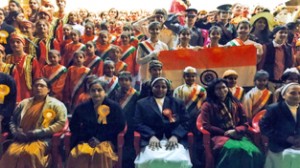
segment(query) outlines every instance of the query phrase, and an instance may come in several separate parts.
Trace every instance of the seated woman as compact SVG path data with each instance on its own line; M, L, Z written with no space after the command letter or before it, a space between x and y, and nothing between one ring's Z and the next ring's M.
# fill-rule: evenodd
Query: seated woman
M262 153L259 150L246 136L247 125L246 121L247 121L245 112L241 104L237 99L233 97L227 85L227 81L223 79L216 79L211 82L207 89L207 100L201 107L200 119L202 120L203 128L211 133L213 145L213 149L215 156L216 161L215 162L217 168L258 168L262 167L264 162Z
M141 136L140 146L144 148L138 156L135 161L136 168L155 168L162 167L166 168L170 167L175 168L188 168L192 167L189 154L185 147L187 146L188 120L189 118L183 102L170 96L170 88L169 81L162 77L157 77L151 83L152 95L142 99L137 102L134 120L136 125L136 131L140 132Z
M77 106L73 114L72 118L70 122L70 129L72 134L71 139L71 147L72 149L68 161L68 167L71 168L83 168L81 167L90 168L95 167L108 168L112 168L114 164L119 160L116 154L113 149L117 142L117 137L118 133L124 129L125 125L125 120L120 106L115 102L107 98L106 98L103 84L100 80L96 79L88 84L89 92L91 99Z
M43 78L38 78L33 83L33 97L25 99L19 103L14 112L12 118L10 125L11 132L14 138L12 143L2 157L0 163L0 167L10 168L23 167L40 168L49 166L49 152L51 148L51 144L50 143L52 135L62 130L66 122L67 110L63 103L52 97L48 96L51 89L51 86L47 80Z
M268 107L266 113L260 122L260 129L263 135L266 135L269 139L269 152L268 150L265 166L265 168L282 168L286 167L291 168L295 168L299 167L300 163L300 128L299 124L300 118L300 111L299 107L300 99L300 84L296 83L289 83L282 88L281 93L283 100L273 104Z

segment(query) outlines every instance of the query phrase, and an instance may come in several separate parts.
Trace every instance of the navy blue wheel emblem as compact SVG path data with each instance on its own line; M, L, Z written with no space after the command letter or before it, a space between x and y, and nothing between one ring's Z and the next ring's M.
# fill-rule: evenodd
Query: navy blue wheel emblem
M212 70L207 70L203 71L200 75L200 81L203 85L208 86L209 83L213 80L217 78L218 78L218 76L216 72Z

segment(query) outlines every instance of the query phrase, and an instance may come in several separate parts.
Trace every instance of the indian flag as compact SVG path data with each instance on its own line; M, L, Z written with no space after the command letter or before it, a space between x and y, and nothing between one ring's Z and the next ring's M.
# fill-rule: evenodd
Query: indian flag
M159 55L159 59L163 64L163 75L168 79L172 81L172 87L175 88L180 85L184 84L183 75L183 69L188 66L191 66L197 69L198 74L197 81L200 84L205 86L212 80L216 78L221 78L224 72L229 69L235 70L239 75L237 82L239 86L253 86L253 82L254 76L256 72L256 48L252 45L245 45L243 46L238 46L225 48L221 47L217 48L209 48L196 51L190 49L186 49L169 51L161 51Z

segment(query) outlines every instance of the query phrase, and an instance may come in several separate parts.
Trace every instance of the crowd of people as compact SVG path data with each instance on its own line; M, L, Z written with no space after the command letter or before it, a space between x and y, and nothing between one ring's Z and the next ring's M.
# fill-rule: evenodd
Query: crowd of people
M205 166L202 135L195 125L197 121L201 121L201 126L211 134L212 149L216 167L280 168L285 167L294 168L298 167L300 158L300 117L300 73L300 7L291 8L281 5L274 11L258 4L253 11L241 3L219 5L213 12L194 8L187 0L173 0L169 11L159 8L152 11L136 10L126 11L113 8L97 13L84 9L74 10L67 13L65 9L68 2L64 0L56 0L56 5L48 0L29 0L29 4L21 4L16 0L10 0L6 7L0 9L0 132L9 132L11 141L1 153L0 167L27 167L40 168L49 166L51 162L49 151L51 147L51 137L56 133L62 131L67 123L71 134L71 150L65 162L68 168L85 167L94 167L111 168L118 162L117 147L117 134L126 129L124 149L122 160L123 167L152 168L168 167L177 168L200 168ZM220 78L212 79L207 86L198 83L197 77L200 72L194 67L188 66L182 69L183 84L174 88L171 81L163 76L164 66L159 57L161 51L176 50L201 50L236 46L236 50L242 45L253 45L256 49L257 71L253 80L253 88L239 86L237 82L239 74L234 68L226 70ZM268 152L264 153L248 133L248 128L252 126L252 118L263 109L267 111L260 123L261 133L269 138ZM134 146L134 130L140 133L141 152L136 156ZM187 139L189 131L194 134L194 145L190 145Z

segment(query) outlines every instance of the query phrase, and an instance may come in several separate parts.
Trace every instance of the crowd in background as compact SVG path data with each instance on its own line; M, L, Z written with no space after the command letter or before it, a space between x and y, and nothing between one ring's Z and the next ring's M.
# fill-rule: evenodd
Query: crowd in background
M123 167L201 167L205 166L202 136L196 126L196 122L201 121L202 127L211 133L216 167L280 167L288 163L298 164L288 156L300 156L298 150L300 143L298 123L298 105L300 101L299 71L300 67L300 7L279 6L274 10L258 5L252 10L247 6L237 3L217 6L215 10L196 9L188 0L173 0L169 10L158 8L153 11L137 10L119 10L114 8L99 12L91 12L87 9L75 9L69 12L64 11L70 1L56 0L56 5L48 0L29 0L29 4L21 4L16 0L10 0L7 6L0 8L0 75L4 75L0 80L0 112L1 132L11 132L13 141L0 160L0 167L12 167L23 165L31 167L45 167L50 163L47 150L51 136L55 133L61 131L69 118L70 122L69 126L72 133L70 154L66 162L69 167L80 167L84 165L106 167L112 167L118 160L115 149L117 134L126 128L123 162ZM170 50L203 50L210 48L239 46L252 45L256 48L257 71L253 79L248 79L254 82L254 88L244 88L236 83L239 76L237 71L230 69L224 71L222 78L214 79L208 86L198 85L197 78L199 73L195 67L188 66L182 70L183 85L173 88L171 81L163 77L164 65L159 61L160 52ZM270 139L269 153L265 156L246 134L253 117L263 109L267 109L267 113L261 123L262 132ZM133 131L140 131L142 152L136 157L133 145ZM283 114L269 111L281 111L287 114L289 119L283 121L298 126L286 128L295 131L279 132L284 130L278 123ZM194 146L188 146L187 139L187 132L193 132L195 139ZM193 152L193 158L189 157L188 147ZM42 150L32 152L33 148ZM18 157L29 158L22 160Z

